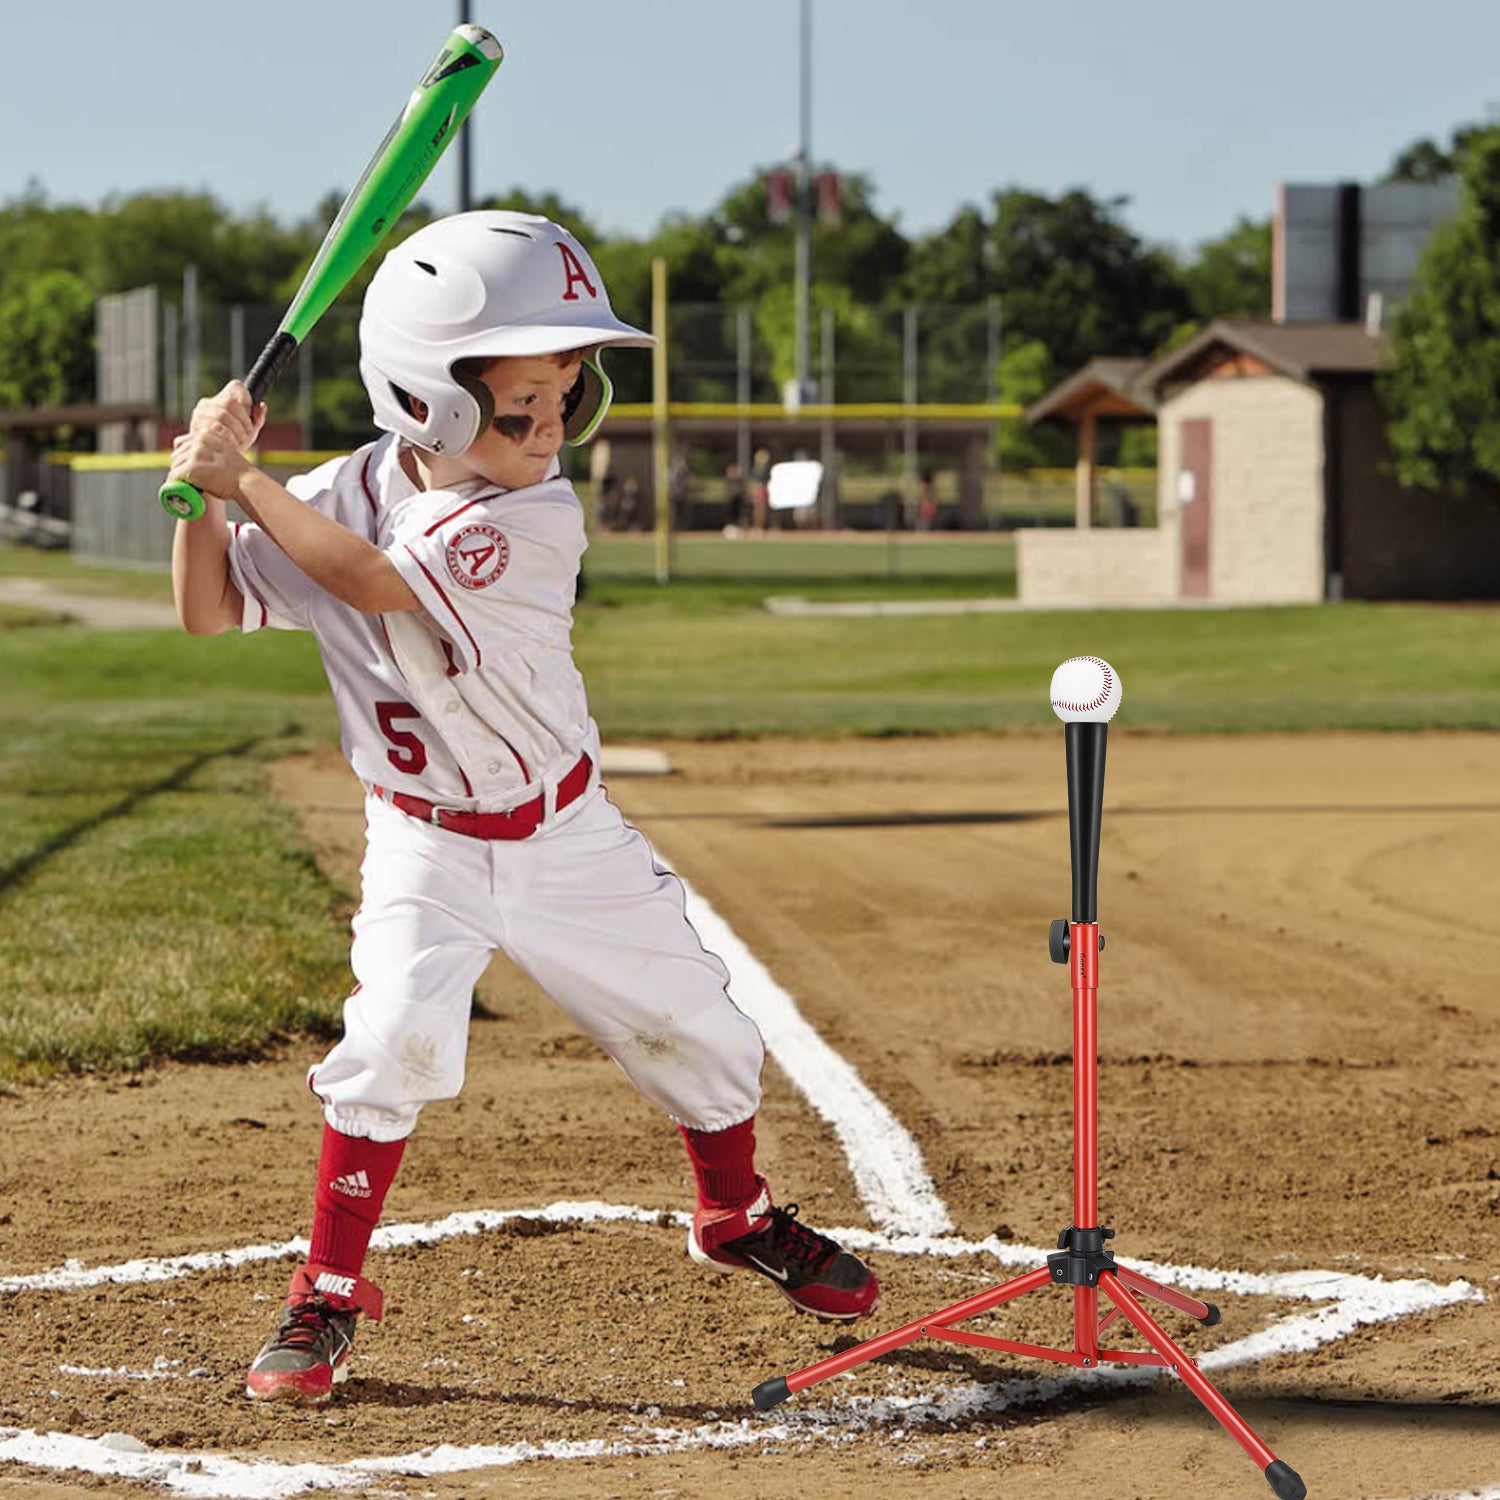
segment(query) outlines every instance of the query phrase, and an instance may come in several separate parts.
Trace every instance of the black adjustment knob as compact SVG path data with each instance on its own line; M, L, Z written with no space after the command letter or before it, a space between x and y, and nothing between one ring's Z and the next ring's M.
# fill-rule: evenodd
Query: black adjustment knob
M1049 952L1053 962L1059 964L1067 964L1070 951L1070 923L1063 918L1051 923L1049 931ZM1106 941L1102 933L1098 940L1098 949L1102 952L1106 946Z
M1070 933L1068 920L1063 919L1052 921L1049 931L1049 952L1052 961L1057 964L1067 964L1070 947Z

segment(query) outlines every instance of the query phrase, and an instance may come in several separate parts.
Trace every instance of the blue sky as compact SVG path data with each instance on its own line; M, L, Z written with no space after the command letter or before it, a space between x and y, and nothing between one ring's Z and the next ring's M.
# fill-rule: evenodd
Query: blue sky
M1406 142L1500 110L1500 3L1483 0L1257 0L1252 4L1197 0L1072 0L1067 6L1016 0L814 0L814 156L873 177L877 204L911 234L938 229L959 206L1012 183L1051 193L1075 186L1130 199L1124 218L1145 238L1186 247L1269 210L1277 181L1373 180ZM347 189L458 14L453 0L73 0L54 7L4 0L0 200L39 182L53 200L89 202L146 188L205 188L238 210L264 205L284 220L306 215L329 189ZM646 233L670 210L705 211L734 183L792 150L797 136L797 0L472 0L473 18L500 37L508 58L475 115L476 189L554 189L610 231ZM439 208L455 204L455 168L445 160L424 193Z

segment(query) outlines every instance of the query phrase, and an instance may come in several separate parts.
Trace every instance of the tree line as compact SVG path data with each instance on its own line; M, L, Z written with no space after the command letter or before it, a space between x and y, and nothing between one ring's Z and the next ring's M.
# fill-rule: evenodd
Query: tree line
M1096 355L1148 356L1176 344L1214 318L1268 318L1271 298L1271 222L1246 217L1187 253L1146 241L1124 222L1125 201L1076 189L1053 196L1013 185L960 208L933 233L911 236L878 207L871 179L844 175L840 220L813 225L814 313L833 315L839 349L855 372L890 357L893 321L878 314L912 304L958 310L942 324L942 336L959 344L999 305L1002 337L990 389L942 392L946 399L1029 401ZM0 408L88 402L94 395L94 300L102 294L155 283L172 296L193 264L205 305L285 306L343 198L332 192L302 219L286 224L264 210L236 213L203 192L144 192L111 198L96 206L53 202L36 186L0 206ZM1396 368L1384 384L1402 476L1415 483L1449 483L1500 474L1500 329L1500 126L1464 124L1447 143L1419 140L1396 155L1387 180L1425 181L1457 174L1465 185L1460 215L1433 239L1414 294L1395 321ZM609 235L576 204L516 187L477 204L543 213L572 227L594 253L620 315L642 324L650 319L650 263L659 255L669 263L673 303L749 309L778 381L792 374L794 234L773 218L764 169L732 187L707 214L669 214L648 237ZM359 435L368 424L347 317L337 347L320 356L315 390L320 432L330 441ZM1055 460L1047 435L1005 430L1011 464ZM620 361L618 389L625 400L648 397L649 361ZM395 232L408 234L437 215L419 202ZM341 301L353 308L375 270L372 261ZM840 366L839 400L858 400L862 393ZM941 345L927 355L941 369Z
M1499 504L1500 466L1500 125L1459 127L1446 149L1429 140L1418 142L1405 153L1406 180L1430 180L1456 174L1462 187L1457 214L1434 233L1423 254L1414 291L1397 313L1393 333L1393 365L1382 383L1397 471L1403 483L1420 488L1474 493Z
M1104 200L1080 189L1055 196L1018 188L998 189L984 205L964 205L939 231L911 237L877 207L869 178L844 176L840 222L813 226L814 317L831 309L839 348L853 370L876 363L891 323L871 314L915 303L964 310L981 325L993 300L1002 307L1000 398L1027 401L1094 354L1145 354L1214 316L1265 317L1271 296L1269 222L1245 220L1187 255L1148 243L1122 222L1123 199ZM88 402L94 395L93 302L98 295L155 283L173 297L188 265L195 265L203 304L286 305L342 197L333 192L303 219L286 224L265 211L238 214L202 192L146 192L112 198L94 207L53 202L38 186L0 206L0 408ZM667 258L673 303L753 308L756 338L781 380L790 375L793 361L793 234L789 226L772 222L764 172L756 172L703 215L671 214L647 237L608 235L576 204L517 188L476 204L543 213L570 226L595 254L617 311L632 322L650 320L650 263ZM319 406L337 422L343 407L356 408L352 366L335 376L340 361L320 357ZM647 399L650 362L621 362L622 397ZM420 203L405 216L396 233L410 233L436 215ZM373 261L340 302L355 306L375 268ZM960 340L973 332L959 315L944 322L945 336ZM993 388L949 393L948 399L984 400ZM840 377L839 399L861 399Z

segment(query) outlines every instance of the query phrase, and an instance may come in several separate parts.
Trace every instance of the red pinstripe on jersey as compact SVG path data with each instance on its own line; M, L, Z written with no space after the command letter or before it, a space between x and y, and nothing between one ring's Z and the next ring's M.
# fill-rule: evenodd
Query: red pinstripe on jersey
M476 506L486 504L488 496L466 502L456 510L448 514L428 528L424 535L430 537L450 522L456 519L470 509Z
M478 643L459 612L448 597L438 580L408 544L406 550L460 626L474 651L475 667L481 663L482 655ZM524 760L509 741L498 735L514 758L523 776L529 782L531 774Z
M410 547L406 545L405 549L420 569L466 636L474 652L474 657L476 668L482 661L482 654L477 641L464 621L462 616L445 593L439 581Z
M367 454L361 473L361 484L371 509L372 517L378 516L378 502L370 482L370 472L375 450L373 445Z

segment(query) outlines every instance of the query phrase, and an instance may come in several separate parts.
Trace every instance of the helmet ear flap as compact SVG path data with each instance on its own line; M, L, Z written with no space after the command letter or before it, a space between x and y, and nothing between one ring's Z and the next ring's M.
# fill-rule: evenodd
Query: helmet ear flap
M597 356L584 358L578 380L567 399L564 416L565 442L572 447L583 444L594 434L607 412L612 399L613 387Z
M490 426L494 417L494 402L493 393L475 371L470 361L460 361L451 370L453 381L472 398L476 407L476 423L468 441L454 451L462 451L476 441Z

